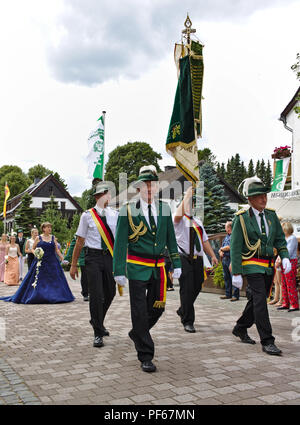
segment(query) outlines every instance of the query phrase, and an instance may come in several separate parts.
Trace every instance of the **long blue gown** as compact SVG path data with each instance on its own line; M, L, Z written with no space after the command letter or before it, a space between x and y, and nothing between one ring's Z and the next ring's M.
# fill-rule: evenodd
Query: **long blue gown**
M69 287L62 268L55 254L55 248L54 235L50 242L46 242L39 236L40 240L36 246L45 250L39 270L35 289L32 285L35 279L38 259L34 259L28 272L23 280L21 285L13 296L5 297L0 298L1 300L24 304L30 304L59 303L70 302L75 299Z

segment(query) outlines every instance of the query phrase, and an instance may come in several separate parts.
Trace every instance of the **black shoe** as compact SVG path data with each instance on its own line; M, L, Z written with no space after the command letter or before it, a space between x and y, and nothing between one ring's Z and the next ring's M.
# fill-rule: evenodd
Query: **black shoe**
M299 311L299 308L294 308L296 309L288 309L288 313L289 312Z
M278 307L277 310L288 310L288 307L282 306L280 307Z
M185 325L184 326L184 330L187 332L191 333L195 333L196 331L193 325L187 325L189 324Z
M145 361L141 363L141 367L144 372L146 372L151 373L156 371L156 366L151 362L153 361Z
M98 336L97 335L94 339L94 341L93 346L96 347L100 347L104 346L103 339L102 337Z
M104 327L103 330L103 336L109 336L110 334L108 330Z
M268 354L273 355L281 355L282 351L274 344L267 344L269 345L264 345L262 346L262 350Z
M85 301L89 301L89 297L87 296L83 296L83 300Z
M252 344L256 344L256 342L252 339L251 339L247 333L248 332L244 332L238 331L238 330L234 328L232 332L232 334L240 338L243 343Z

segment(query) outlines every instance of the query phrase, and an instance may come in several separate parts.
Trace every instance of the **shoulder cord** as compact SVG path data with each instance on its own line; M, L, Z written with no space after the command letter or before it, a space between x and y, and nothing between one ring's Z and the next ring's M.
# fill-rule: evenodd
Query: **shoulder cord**
M129 237L130 242L132 242L134 243L138 241L139 237L144 235L147 231L147 228L145 224L141 221L139 225L137 226L134 225L132 217L131 210L129 204L127 204L128 219L130 227L133 232Z
M261 239L257 239L259 240L253 245L251 245L249 240L245 224L244 219L241 214L240 217L240 221L242 229L245 242L246 245L249 250L246 254L242 254L242 259L246 260L251 258L255 255L257 251L260 252L261 243Z

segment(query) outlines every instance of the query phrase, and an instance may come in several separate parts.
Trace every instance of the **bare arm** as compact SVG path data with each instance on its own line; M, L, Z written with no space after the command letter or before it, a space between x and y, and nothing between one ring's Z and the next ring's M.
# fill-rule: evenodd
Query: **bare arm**
M75 280L77 276L78 278L78 273L77 262L86 239L79 236L77 236L77 238L73 253L72 258L70 272L70 276Z
M22 257L23 256L20 250L20 248L18 244L17 245L17 251L18 255Z
M39 237L38 235L35 239L33 246L33 252L37 246L37 245L39 241Z
M206 254L210 256L212 259L213 266L218 264L218 259L217 259L213 250L208 240L204 242L203 243L203 248Z
M191 215L191 209L193 189L192 186L190 186L187 191L182 201L178 207L175 214L174 218L174 222L178 224L181 220L184 214Z
M29 249L29 240L27 240L25 246L25 253L32 253L32 249Z
M59 257L61 260L62 262L63 260L64 259L62 254L59 248L58 249L57 239L58 238L54 237L55 249L56 253Z

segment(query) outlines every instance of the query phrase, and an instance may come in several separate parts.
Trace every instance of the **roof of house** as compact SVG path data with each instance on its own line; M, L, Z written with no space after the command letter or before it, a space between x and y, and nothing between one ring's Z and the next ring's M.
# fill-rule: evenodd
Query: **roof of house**
M164 199L179 199L182 195L182 185L173 184L175 182L179 182L183 184L183 182L187 182L187 180L179 170L176 166L168 166L166 170L158 174L160 187L159 194L159 198ZM246 202L245 198L232 186L228 182L218 175L218 178L221 184L225 187L225 191L231 202L244 203ZM124 203L124 202L132 200L138 196L137 192L131 186L130 189L125 190L111 200L110 205L120 206L118 205ZM172 193L170 193L170 188L173 188Z
M39 180L32 183L29 187L19 194L15 196L7 201L7 214L13 213L21 204L22 197L27 193L34 197L35 194L50 180L54 181L58 185L60 190L65 197L65 198L69 199L72 203L78 210L82 210L81 206L78 203L69 193L59 181L51 174L50 174L45 177ZM10 205L17 202L14 207L10 209Z
M285 125L287 116L290 112L295 106L297 102L300 95L300 85L299 87L291 100L282 112L281 112L279 120L284 122Z

